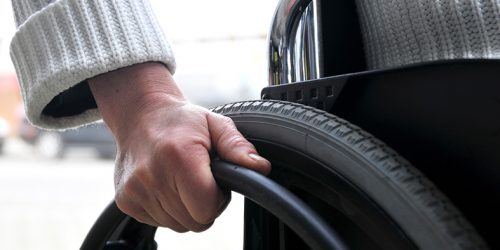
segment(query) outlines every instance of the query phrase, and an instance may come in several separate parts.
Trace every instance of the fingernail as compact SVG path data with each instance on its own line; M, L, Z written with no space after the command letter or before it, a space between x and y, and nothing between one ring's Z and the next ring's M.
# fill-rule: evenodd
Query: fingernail
M257 161L259 161L266 160L264 158L256 154L252 153L251 154L250 152L249 157Z
M250 153L249 156L251 158L256 161L264 163L268 165L269 166L271 165L269 161L266 159L262 157L261 156L254 153Z

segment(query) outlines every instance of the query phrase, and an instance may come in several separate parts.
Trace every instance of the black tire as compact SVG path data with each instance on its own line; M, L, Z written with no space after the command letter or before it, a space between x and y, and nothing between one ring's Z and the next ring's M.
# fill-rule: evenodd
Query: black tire
M341 235L352 249L484 249L488 248L480 236L448 199L421 173L393 150L380 141L358 127L331 114L298 104L279 101L246 101L217 107L212 111L231 117L239 130L256 146L258 151L273 163L271 178L295 192L324 216ZM304 249L296 245L292 249ZM274 249L289 249L280 247Z

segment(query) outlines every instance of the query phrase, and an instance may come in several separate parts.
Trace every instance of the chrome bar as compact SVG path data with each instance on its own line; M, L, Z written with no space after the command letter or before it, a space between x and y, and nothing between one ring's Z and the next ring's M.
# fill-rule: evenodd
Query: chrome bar
M322 75L322 65L319 18L319 0L281 0L276 10L269 35L269 85L275 85L320 78Z
M291 49L293 54L291 58L293 69L291 82L307 80L317 78L317 69L314 64L316 53L314 41L313 7L311 2L306 8L301 18L297 27L294 41L291 41Z
M323 59L322 36L322 28L320 20L321 20L321 0L313 0L312 13L312 19L310 23L312 31L311 32L312 36L309 36L311 45L311 50L310 54L314 55L314 59L310 60L311 62L311 67L315 69L314 75L312 75L310 79L317 79L325 76L323 73Z

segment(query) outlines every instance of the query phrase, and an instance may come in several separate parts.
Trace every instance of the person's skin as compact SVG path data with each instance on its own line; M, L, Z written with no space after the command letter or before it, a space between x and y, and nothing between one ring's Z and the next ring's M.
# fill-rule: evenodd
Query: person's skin
M179 232L206 230L226 207L231 196L219 189L211 173L209 153L214 152L223 159L249 168L265 174L269 173L271 165L268 161L258 155L254 147L239 133L230 119L188 102L180 91L167 68L161 63L143 63L124 68L97 76L88 81L102 117L113 133L117 142L118 148L115 170L116 203L122 211L140 221L151 225L167 227Z

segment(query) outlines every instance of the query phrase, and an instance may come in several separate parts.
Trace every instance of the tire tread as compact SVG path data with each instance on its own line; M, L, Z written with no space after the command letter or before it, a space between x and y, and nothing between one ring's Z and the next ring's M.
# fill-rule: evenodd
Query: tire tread
M446 196L439 191L437 187L407 161L393 150L367 132L343 119L321 110L299 104L282 101L255 100L257 101L247 101L228 104L214 108L212 111L226 115L245 113L251 113L266 114L299 121L315 129L327 134L352 149L364 159L370 162L395 185L405 193L407 197L420 207L423 213L432 220L437 222L439 227L444 228L445 232L455 242L459 249L489 249L472 226Z

